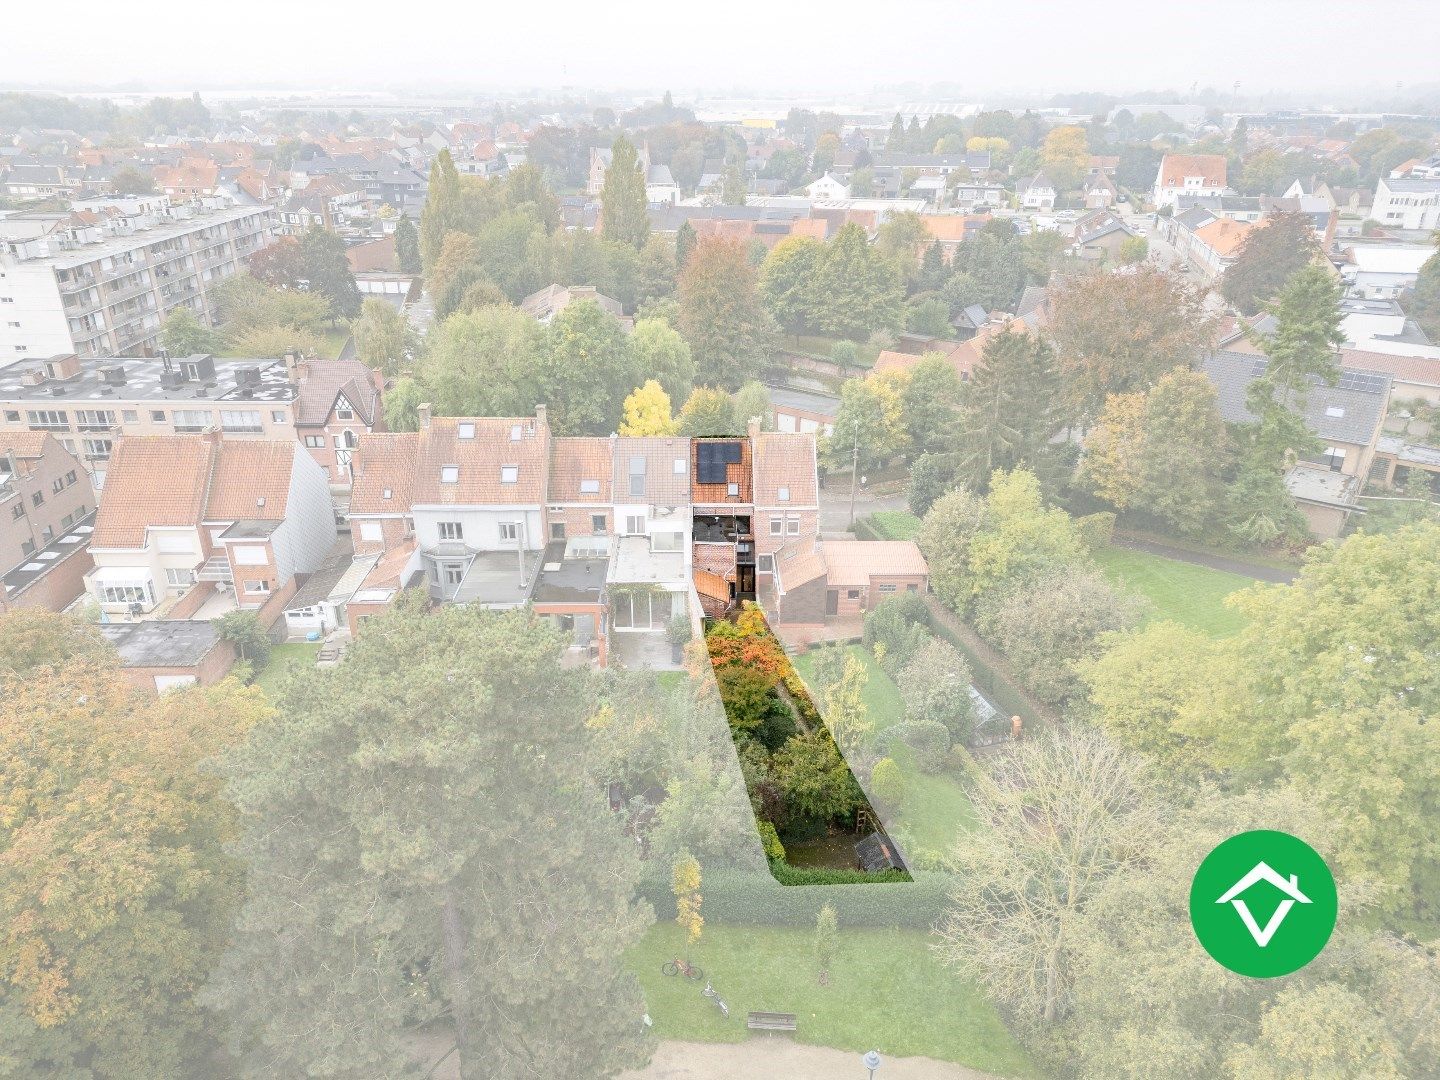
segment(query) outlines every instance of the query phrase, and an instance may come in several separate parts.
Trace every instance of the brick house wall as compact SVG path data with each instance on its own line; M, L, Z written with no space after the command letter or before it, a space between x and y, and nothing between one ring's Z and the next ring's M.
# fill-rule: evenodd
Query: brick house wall
M408 519L397 517L371 517L351 515L351 533L355 556L379 554L392 550L400 545L414 530ZM374 539L372 526L379 526L380 539Z
M557 524L564 524L564 538L570 538L594 535L614 535L614 525L612 507L605 505L579 506L548 507L546 514L546 539L558 538L553 527ZM592 517L603 517L605 523L603 530L597 532L593 526Z
M199 686L210 686L224 678L236 661L237 653L234 644L221 638L199 663L192 667L124 667L121 672L124 677L139 688L153 694L158 693L155 677L194 675Z
M65 609L85 592L84 576L93 568L94 562L86 546L80 546L64 554L42 575L21 591L7 595L0 595L0 612L18 609L32 609L59 612Z

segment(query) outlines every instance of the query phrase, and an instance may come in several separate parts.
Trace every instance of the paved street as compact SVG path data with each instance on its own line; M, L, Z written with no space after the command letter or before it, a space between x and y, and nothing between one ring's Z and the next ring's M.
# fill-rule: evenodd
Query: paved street
M820 512L819 517L822 537L838 538L849 534L851 499L851 490L848 478L841 478L823 485L819 497ZM874 496L862 488L856 492L854 516L856 520L878 510L907 510L907 501L904 492Z
M662 1042L648 1068L621 1074L621 1080L800 1080L864 1080L866 1072L857 1053L798 1044L787 1038L756 1037L739 1044L716 1044L681 1042ZM991 1075L957 1065L923 1057L897 1058L882 1055L882 1069L876 1073L886 1080L987 1080Z

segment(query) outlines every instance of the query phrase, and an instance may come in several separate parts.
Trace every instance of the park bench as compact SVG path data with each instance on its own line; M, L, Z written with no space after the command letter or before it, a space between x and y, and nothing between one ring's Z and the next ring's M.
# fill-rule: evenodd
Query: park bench
M795 1032L797 1028L797 1014L774 1012L763 1012L753 1011L747 1014L747 1029L771 1032Z

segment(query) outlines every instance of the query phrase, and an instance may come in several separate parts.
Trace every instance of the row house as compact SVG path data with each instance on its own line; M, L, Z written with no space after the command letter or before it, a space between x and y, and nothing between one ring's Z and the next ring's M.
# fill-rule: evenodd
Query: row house
M89 476L73 454L46 432L0 432L0 583L0 613L19 607L36 607L48 610L63 610L84 591L83 577L91 565L87 551L88 539L97 500Z
M361 434L383 427L379 375L355 361L319 361L290 356L282 360L255 358L217 358L208 354L161 358L127 357L84 358L72 353L41 360L17 361L0 368L0 436L16 432L49 432L92 473L97 487L103 487L114 446L121 437L217 432L227 440L299 440L336 485L349 483L349 460Z
M1174 205L1180 196L1218 196L1227 193L1227 163L1224 155L1206 154L1167 154L1162 158L1152 190L1152 199L1157 209Z
M632 662L658 661L664 653L663 633L674 619L723 614L742 600L754 600L773 576L777 557L819 535L815 434L761 433L755 424L745 437L702 439L674 437L551 437L543 405L534 418L438 418L422 407L418 433L372 433L361 438L349 508L357 557L388 559L385 582L364 598L366 616L384 605L403 584L423 582L433 600L505 608L527 603L568 632L576 652L604 664L612 647Z
M116 446L90 544L95 566L86 584L102 609L113 616L187 618L204 608L213 615L235 608L258 610L264 620L274 622L303 578L321 565L338 536L325 471L293 440L226 441L212 434L121 438Z

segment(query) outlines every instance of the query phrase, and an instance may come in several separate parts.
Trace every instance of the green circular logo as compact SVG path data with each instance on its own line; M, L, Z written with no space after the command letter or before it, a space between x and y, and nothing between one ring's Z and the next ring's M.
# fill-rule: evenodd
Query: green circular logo
M1213 959L1234 973L1257 978L1273 978L1294 972L1313 960L1326 945L1337 920L1337 895L1333 876L1322 858L1305 842L1284 832L1260 830L1235 835L1216 846L1201 863L1192 882L1189 899L1190 920L1198 940Z

